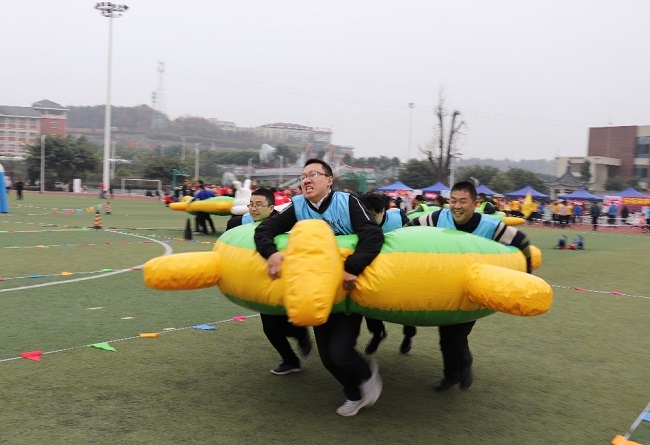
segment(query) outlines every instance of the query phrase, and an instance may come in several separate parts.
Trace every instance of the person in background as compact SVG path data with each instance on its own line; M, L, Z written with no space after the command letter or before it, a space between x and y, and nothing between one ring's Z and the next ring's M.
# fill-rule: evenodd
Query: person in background
M582 205L578 204L574 204L573 207L573 219L572 223L577 224L581 224L582 222L582 217L584 212L583 209Z
M302 356L306 358L311 354L312 344L308 329L304 327L299 327L290 323L286 314L276 315L260 314L264 333L271 344L281 356L282 362L274 368L269 371L276 375L283 375L302 371L300 360L293 350L287 339L289 337L296 338ZM263 221L278 214L274 207L275 196L269 189L259 188L252 192L248 208L250 212L231 218L227 223L227 231L244 224L249 224Z
M361 202L372 214L375 220L385 234L407 224L409 220L406 216L400 209L388 207L390 198L386 196L370 192L362 195L358 198ZM377 350L380 343L384 340L387 335L384 323L380 320L370 318L366 317L366 325L372 336L365 349L366 354L373 354ZM400 347L400 353L407 354L412 348L412 339L416 334L416 327L404 325L403 330L404 337Z
M438 194L434 200L434 204L442 209L443 208L448 208L448 202L446 198L439 194Z
M409 221L408 226L430 226L457 230L476 235L518 248L525 255L528 274L532 271L532 265L529 241L524 233L511 226L506 225L495 218L483 215L475 212L478 202L475 186L470 182L463 181L452 186L449 208L434 212ZM434 391L445 391L460 383L461 389L467 389L473 384L473 373L472 368L473 358L468 345L468 337L476 321L471 321L458 324L439 327L440 345L443 359L444 377L433 387Z
M607 212L608 218L608 225L615 225L616 223L616 218L618 211L618 207L616 203L612 201L608 208Z
M628 206L623 205L621 209L621 219L623 224L627 224L627 219L629 216L629 211L627 207Z
M479 193L478 195L478 199L479 203L476 211L479 213L488 214L492 214L496 212L495 208L491 203L487 201L485 193Z
M428 211L429 208L425 201L424 197L421 195L416 195L414 199L413 200L413 208L408 212L409 214L419 212L424 212Z
M334 178L332 168L324 161L317 159L308 159L305 164L300 178L303 195L293 196L291 204L277 215L262 222L255 230L255 243L258 251L267 261L268 276L273 280L281 278L284 255L278 249L274 240L275 236L290 231L298 221L310 219L322 220L328 223L335 235L357 234L358 241L355 251L345 259L342 287L349 292L355 288L357 278L379 253L383 244L383 233L372 217L358 199L352 195L332 190ZM375 361L368 363L355 349L360 330L362 316L358 314L330 313L328 320L313 329L321 360L325 367L343 387L343 391L347 399L335 412L342 416L354 416L364 407L373 405L381 395L382 383Z
M597 231L598 225L598 220L601 214L601 208L599 203L598 202L594 202L591 207L590 212L591 219L592 225L593 226L592 231Z
M17 201L18 200L23 200L23 195L24 183L22 180L18 180L14 185L16 192Z
M195 219L196 230L195 233L200 234L208 234L207 225L209 223L211 229L211 233L216 233L214 223L209 213L205 212L196 212ZM198 181L198 190L194 196L192 200L205 200L216 196L213 191L206 188L203 181Z

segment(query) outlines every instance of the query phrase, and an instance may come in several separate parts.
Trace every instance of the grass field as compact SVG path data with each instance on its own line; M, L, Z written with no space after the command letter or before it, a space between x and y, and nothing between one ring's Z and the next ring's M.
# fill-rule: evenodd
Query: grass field
M341 418L333 412L344 399L338 383L323 369L316 354L305 361L303 373L280 377L267 372L279 359L264 337L257 315L226 300L217 289L180 292L157 292L144 287L139 265L166 252L209 251L217 236L209 235L182 240L187 214L170 211L156 199L113 199L111 215L102 215L103 230L92 230L93 214L85 210L99 203L97 197L29 194L17 205L12 195L9 214L0 214L0 382L2 389L0 409L0 444L179 444L291 443L531 444L604 444L617 434L624 434L650 399L649 353L650 347L650 279L647 272L650 235L585 231L585 252L552 250L560 230L537 227L522 228L544 253L544 264L536 273L554 287L555 302L548 314L528 319L497 313L478 322L470 338L475 360L475 383L469 391L432 392L432 386L442 373L436 328L419 328L411 355L398 354L402 327L388 325L389 335L376 354L384 382L384 392L376 405L351 418ZM643 422L630 439L650 444L650 422ZM21 351L44 350L41 363L19 358ZM213 322L217 331L192 330L191 326ZM88 346L109 341L116 353ZM137 338L141 332L160 332L158 339ZM217 229L225 229L226 217L215 217ZM364 346L369 337L364 328L359 344ZM250 316L243 323L231 320L238 315ZM569 239L579 232L566 228Z

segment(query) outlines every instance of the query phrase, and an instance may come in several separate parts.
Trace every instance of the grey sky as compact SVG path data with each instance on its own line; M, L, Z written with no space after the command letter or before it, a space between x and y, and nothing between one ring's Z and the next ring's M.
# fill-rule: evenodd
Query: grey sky
M131 9L113 24L113 105L151 104L151 93L158 86L157 61L165 62L165 111L172 118L187 114L233 121L240 126L256 126L277 121L333 128L335 144L355 146L357 156L407 156L410 124L408 102L414 103L410 156L419 156L417 148L432 139L433 110L442 87L449 107L462 111L469 127L460 151L464 157L527 159L586 154L588 126L650 124L650 2L589 0L502 1L372 0L222 0L192 0L184 2L161 0L124 0ZM67 106L105 104L108 22L94 9L95 1L67 0L4 1L0 18L3 61L0 73L0 104L27 106L36 100L49 99Z

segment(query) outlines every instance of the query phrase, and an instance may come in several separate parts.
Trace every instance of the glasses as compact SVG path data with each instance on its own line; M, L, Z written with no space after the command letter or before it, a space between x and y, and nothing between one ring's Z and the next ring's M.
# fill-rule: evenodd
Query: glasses
M266 205L262 203L254 203L252 202L247 205L248 208L255 208L257 209L266 207L270 207L270 205Z
M330 175L316 171L312 171L312 172L305 174L304 174L299 177L300 181L303 181L307 179L307 178L314 179L318 176L320 175L325 176L330 176Z

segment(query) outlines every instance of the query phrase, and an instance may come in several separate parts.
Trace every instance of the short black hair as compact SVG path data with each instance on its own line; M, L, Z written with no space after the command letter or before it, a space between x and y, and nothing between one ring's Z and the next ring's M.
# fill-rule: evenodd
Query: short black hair
M314 164L320 164L324 169L327 176L333 176L333 171L330 165L324 161L316 158L311 158L306 161L303 168L309 165Z
M254 191L253 191L251 195L260 196L262 196L266 198L268 205L274 205L275 203L275 197L273 193L269 189L265 188L259 188Z
M462 181L453 185L451 192L456 191L464 191L462 190L469 192L470 196L473 201L476 201L477 197L476 186L475 188L474 184L468 181Z
M375 214L381 213L386 207L384 196L377 193L370 192L360 195L359 197L360 202L369 210Z

